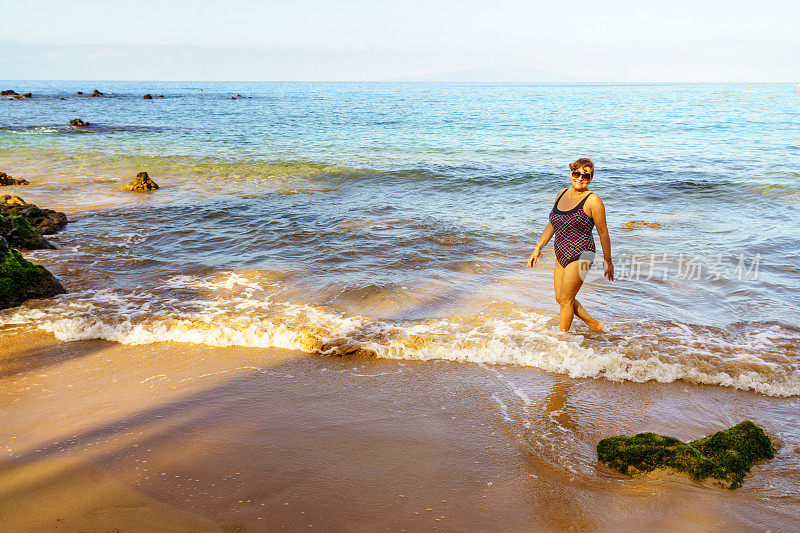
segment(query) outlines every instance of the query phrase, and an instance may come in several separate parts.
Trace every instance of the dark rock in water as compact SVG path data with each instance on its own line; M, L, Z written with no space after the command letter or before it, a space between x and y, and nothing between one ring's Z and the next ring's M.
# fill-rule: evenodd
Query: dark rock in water
M152 95L148 93L143 96L143 99L148 100L149 100L153 99Z
M104 93L100 92L99 90L95 89L91 95L91 96L95 97L104 96Z
M0 195L0 215L9 218L17 216L24 217L33 227L37 231L42 235L53 234L64 227L68 221L66 216L63 212L59 212L49 209L41 209L33 204L28 204L18 196L4 195Z
M90 123L84 121L79 118L75 118L75 119L70 120L70 125L76 127L85 127L90 125Z
M160 187L150 179L147 172L139 172L135 179L124 186L124 190L139 192L155 190Z
M67 292L59 281L46 269L42 266L33 264L24 259L20 252L11 248L5 238L0 235L0 309L3 309L16 306L31 298L48 298Z
M5 96L10 99L15 99L19 100L25 98L32 97L32 93L27 93L23 95L17 93L13 90L5 90L0 92L0 96Z
M701 481L709 477L718 480L717 484L733 489L740 487L751 467L757 460L773 458L775 451L769 438L762 429L750 421L744 421L731 428L715 433L707 437L687 443L676 438L652 433L640 433L631 437L617 436L604 439L597 444L598 459L624 474L631 475L643 474L658 469L670 469L688 474L694 481Z
M0 214L0 235L17 248L30 250L45 249L55 249L55 247L44 238L30 223L27 219L22 216L18 216L6 217Z
M0 186L15 185L25 185L30 183L26 180L21 178L14 178L10 176L3 172L0 172Z
M62 97L58 98L61 100L66 100L66 98Z
M163 95L158 95L157 98L165 98L165 96Z
M76 95L77 94L78 95L82 95L85 94L81 91L77 91Z

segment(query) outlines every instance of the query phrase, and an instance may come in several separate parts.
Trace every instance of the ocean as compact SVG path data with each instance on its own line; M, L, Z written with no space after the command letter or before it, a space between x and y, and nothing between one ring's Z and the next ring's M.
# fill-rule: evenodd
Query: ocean
M624 381L685 382L743 389L771 396L800 395L800 269L800 210L795 206L800 198L800 96L786 84L670 84L534 84L5 81L2 88L33 93L33 99L0 101L0 170L32 183L3 189L37 205L66 211L71 223L51 239L58 249L27 254L59 277L69 293L0 312L0 333L46 330L61 340L104 339L130 345L167 341L222 346L281 347L328 355L363 350L383 358L455 361L528 367L571 376ZM558 190L569 185L568 164L581 156L593 159L597 171L590 188L605 202L618 279L611 284L594 270L578 296L589 312L607 324L607 333L592 333L576 319L571 333L559 334L552 285L552 244L533 270L524 266L544 226ZM150 194L128 193L120 188L143 170L162 188ZM68 126L73 117L90 122L86 129ZM626 223L641 220L659 227L629 228ZM87 96L98 88L104 97Z

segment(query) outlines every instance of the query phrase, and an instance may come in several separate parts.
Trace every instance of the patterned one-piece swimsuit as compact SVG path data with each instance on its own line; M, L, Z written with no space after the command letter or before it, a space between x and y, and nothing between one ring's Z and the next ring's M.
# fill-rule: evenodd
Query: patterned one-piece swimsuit
M566 189L557 199L550 214L550 221L555 231L555 240L554 245L556 258L561 266L565 267L570 263L580 259L592 260L596 251L593 235L594 221L584 212L583 207L586 200L592 193L587 194L574 208L568 211L561 211L557 207L561 197L570 189Z

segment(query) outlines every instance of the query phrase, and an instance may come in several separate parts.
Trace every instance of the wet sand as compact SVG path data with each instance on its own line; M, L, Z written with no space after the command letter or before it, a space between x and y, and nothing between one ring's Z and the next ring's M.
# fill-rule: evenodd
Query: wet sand
M800 467L795 398L774 398L727 388L676 383L622 383L566 377L526 368L444 362L330 358L274 349L220 348L172 342L130 346L104 341L60 342L48 333L5 334L0 337L0 510L4 531L259 531L271 530L378 531L604 531L793 530L800 507ZM749 418L766 428L779 450L775 461L757 465L740 490L732 491L671 474L631 480L597 464L594 446L601 437L655 430L685 439L697 438Z

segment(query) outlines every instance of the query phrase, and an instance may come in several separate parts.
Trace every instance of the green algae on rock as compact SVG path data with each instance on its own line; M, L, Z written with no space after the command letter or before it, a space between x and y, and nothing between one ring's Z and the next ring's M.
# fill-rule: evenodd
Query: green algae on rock
M11 195L0 195L0 215L10 218L14 216L21 216L27 219L30 224L42 235L53 234L64 227L68 223L67 218L64 213L49 209L42 209L33 204L29 204L19 197Z
M22 249L30 250L45 249L55 249L55 247L48 241L22 216L5 217L0 214L0 235L8 241L10 245Z
M42 266L33 264L24 259L19 251L10 248L4 237L0 236L0 309L14 307L31 298L46 298L67 292L59 281L46 269Z
M701 481L709 477L718 480L718 484L733 489L740 487L754 462L763 459L773 459L775 451L769 438L760 427L750 421L744 421L733 427L687 443L676 438L652 433L640 433L630 437L620 435L601 440L596 447L599 460L626 475L643 474L658 469L671 469L688 474L694 481Z

